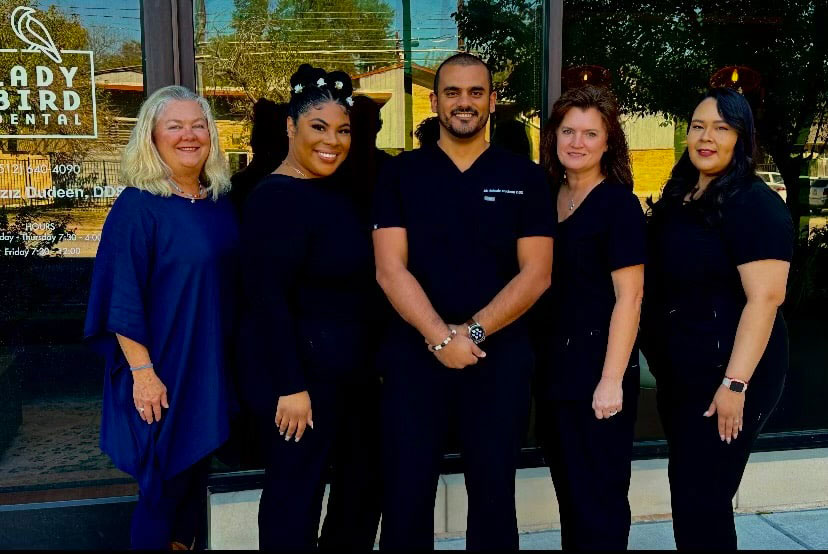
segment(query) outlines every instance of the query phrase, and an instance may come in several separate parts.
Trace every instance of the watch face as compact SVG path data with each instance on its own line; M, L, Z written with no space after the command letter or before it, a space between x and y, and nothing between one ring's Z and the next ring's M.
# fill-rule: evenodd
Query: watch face
M474 343L478 343L483 341L485 337L485 333L483 329L480 325L473 325L469 327L469 336Z
M729 387L731 391L736 392L743 392L744 388L744 384L740 382L735 381L731 381Z

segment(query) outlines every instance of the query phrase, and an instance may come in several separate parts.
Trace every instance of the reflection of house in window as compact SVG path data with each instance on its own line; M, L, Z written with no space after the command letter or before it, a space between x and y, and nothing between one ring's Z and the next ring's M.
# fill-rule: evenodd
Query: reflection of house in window
M402 151L406 144L406 133L411 133L422 120L432 116L429 95L433 87L435 70L412 64L412 127L406 130L406 110L403 62L366 73L352 76L354 87L356 94L369 96L382 104L381 115L384 124L377 138L377 148ZM414 147L420 146L415 139Z
M650 116L627 116L622 119L623 128L626 135L630 152L635 187L634 191L641 199L651 195L657 198L662 187L668 178L676 159L675 130L675 123L659 115Z
M114 123L108 131L110 143L116 147L115 158L119 159L123 146L127 143L139 109L144 100L143 77L139 67L111 69L96 75L96 87L107 94L113 110L116 114ZM203 94L209 100L216 118L222 149L226 152L249 152L249 131L244 122L232 113L232 102L245 96L242 89L234 87L212 87L205 90Z
M381 104L381 116L384 124L377 138L377 146L382 149L402 151L406 145L406 133L411 134L423 120L432 116L430 98L436 70L412 63L411 127L406 129L406 109L404 79L404 63L399 63L352 77L356 94L368 96ZM525 125L532 149L531 156L537 162L540 130L538 117L528 119L514 110L510 104L498 102L496 110L490 121L496 125L499 120L518 120ZM413 147L419 147L419 141L413 137Z

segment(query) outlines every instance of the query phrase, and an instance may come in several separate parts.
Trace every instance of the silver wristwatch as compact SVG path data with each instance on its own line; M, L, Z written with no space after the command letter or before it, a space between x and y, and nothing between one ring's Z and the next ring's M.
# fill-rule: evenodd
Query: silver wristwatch
M468 335L471 340L476 344L480 344L484 341L486 337L486 333L483 327L476 321L473 318L466 322L468 329Z

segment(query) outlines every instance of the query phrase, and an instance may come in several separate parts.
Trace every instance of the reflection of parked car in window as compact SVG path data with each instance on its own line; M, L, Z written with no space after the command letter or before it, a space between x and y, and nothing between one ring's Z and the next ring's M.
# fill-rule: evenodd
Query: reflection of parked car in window
M787 191L783 180L781 174L777 172L760 171L756 173L770 188L779 194L783 201L786 201L787 195Z
M820 178L811 183L809 195L809 207L812 213L816 214L820 213L822 209L828 207L828 178Z

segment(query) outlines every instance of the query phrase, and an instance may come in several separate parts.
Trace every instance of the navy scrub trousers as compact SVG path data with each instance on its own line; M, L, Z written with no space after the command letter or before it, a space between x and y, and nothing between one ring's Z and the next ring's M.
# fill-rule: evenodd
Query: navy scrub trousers
M461 370L446 369L425 347L416 332L404 331L410 340L393 343L394 353L386 353L388 364L383 385L383 445L384 491L381 548L392 550L431 550L434 543L434 505L447 426L456 421L459 428L469 508L466 541L468 550L489 549L517 550L518 542L514 497L515 469L528 414L533 357L527 340L514 342L507 336L494 336L481 345L488 355L476 364Z

